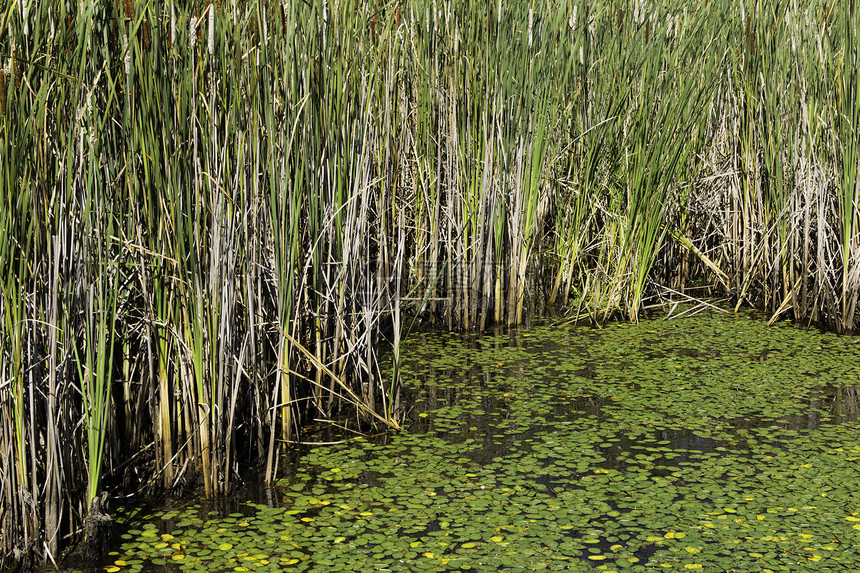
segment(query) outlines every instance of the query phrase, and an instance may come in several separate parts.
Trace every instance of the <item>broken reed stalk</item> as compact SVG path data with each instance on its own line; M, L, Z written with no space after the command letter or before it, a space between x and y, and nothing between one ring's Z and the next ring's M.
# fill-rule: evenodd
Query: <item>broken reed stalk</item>
M91 6L58 20L61 47L34 24L48 21L48 2L32 6L27 32L19 17L3 21L7 59L0 71L1 96L8 96L0 125L0 278L0 455L0 512L15 524L0 539L0 569L22 550L37 559L63 551L60 540L78 530L104 485L132 492L157 482L164 490L180 492L200 476L208 495L227 492L235 461L265 462L265 480L277 480L280 453L310 419L337 419L359 411L362 427L400 425L397 355L401 333L422 318L456 328L522 322L546 293L561 312L636 320L648 297L661 296L661 284L706 284L769 310L843 330L856 330L858 109L857 69L839 55L856 47L856 14L798 16L786 0L758 13L724 0L684 10L668 1L627 13L590 3L419 1L383 12L363 3L288 3L272 14L263 4L196 7L175 1L161 14L127 0L119 4ZM89 42L91 28L120 14L128 25L128 49ZM24 65L16 46L28 46L27 63L51 53L52 66ZM151 461L154 476L131 471L135 460ZM379 349L387 341L395 348L390 369Z

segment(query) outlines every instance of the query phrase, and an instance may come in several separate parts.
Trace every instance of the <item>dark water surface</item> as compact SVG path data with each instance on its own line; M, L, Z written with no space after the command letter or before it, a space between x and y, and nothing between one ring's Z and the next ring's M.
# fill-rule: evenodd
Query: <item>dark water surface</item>
M102 571L494 571L499 570L654 571L860 571L860 426L856 420L860 401L860 345L858 339L798 329L784 323L770 327L750 316L717 314L592 328L562 324L478 335L418 334L404 343L402 370L413 410L407 430L373 438L349 438L343 444L306 448L289 476L275 488L246 488L241 497L132 512L116 552Z

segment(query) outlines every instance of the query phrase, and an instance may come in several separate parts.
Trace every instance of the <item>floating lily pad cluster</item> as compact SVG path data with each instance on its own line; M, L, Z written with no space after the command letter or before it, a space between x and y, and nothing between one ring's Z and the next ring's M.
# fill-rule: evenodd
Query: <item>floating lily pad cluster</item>
M134 521L108 571L495 571L499 570L640 571L860 571L860 425L856 422L860 349L852 339L779 325L770 328L746 316L699 316L684 320L618 324L601 329L552 325L494 335L423 334L406 341L402 368L414 405L412 429L374 439L355 438L341 445L316 447L305 454L293 476L279 483L277 504L244 503L238 513L209 515L198 506Z

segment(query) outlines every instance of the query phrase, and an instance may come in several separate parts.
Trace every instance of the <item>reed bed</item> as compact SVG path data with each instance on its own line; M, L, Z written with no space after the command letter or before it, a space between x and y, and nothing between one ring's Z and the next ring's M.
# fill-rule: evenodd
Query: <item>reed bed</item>
M10 2L2 14L0 48L0 286L0 567L54 561L84 538L94 537L106 492L181 491L201 484L207 496L229 492L240 463L260 463L270 483L283 471L280 455L309 420L333 421L357 431L398 426L403 415L398 379L380 376L379 343L393 345L420 320L463 329L522 322L548 306L565 315L632 319L677 293L708 293L842 331L857 330L860 274L858 14L852 3L712 1L692 5L677 1L358 0L298 2L124 0L117 2Z

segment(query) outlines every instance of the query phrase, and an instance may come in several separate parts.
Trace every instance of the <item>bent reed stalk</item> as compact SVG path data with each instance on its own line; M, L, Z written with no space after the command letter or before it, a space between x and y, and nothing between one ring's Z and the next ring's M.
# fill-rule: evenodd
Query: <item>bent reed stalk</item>
M709 1L693 5L677 1L471 0L336 0L321 2L126 0L110 3L12 2L0 16L0 189L0 567L58 559L80 530L94 499L105 490L131 492L157 487L177 493L201 483L207 496L229 492L240 463L262 463L268 483L282 472L280 452L299 439L303 422L354 417L353 430L400 426L399 379L382 376L378 343L391 342L396 363L401 334L420 320L458 329L521 323L548 304L565 315L634 319L673 293L704 286L737 301L841 331L857 330L860 280L858 10L853 3Z

